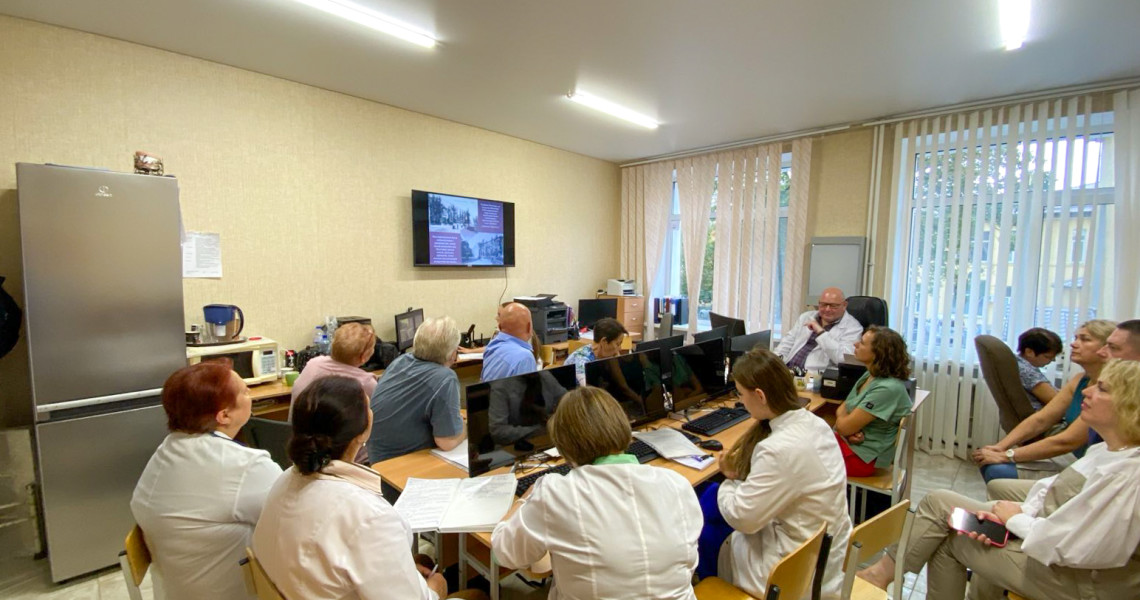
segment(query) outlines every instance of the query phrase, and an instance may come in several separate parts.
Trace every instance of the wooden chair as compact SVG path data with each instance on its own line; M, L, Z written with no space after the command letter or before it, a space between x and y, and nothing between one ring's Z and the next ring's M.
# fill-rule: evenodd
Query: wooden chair
M152 561L151 555L146 545L143 532L139 526L135 525L125 538L124 550L119 553L119 561L126 585L129 598L133 600L142 600L141 592L139 588Z
M907 541L915 513L910 508L910 500L903 500L889 509L864 522L854 529L851 535L844 565L844 579L841 597L856 600L884 600L889 597L886 592L857 577L855 573L862 564L881 551L894 544L898 544L895 578L894 600L901 600L903 588L903 562L901 557L905 556Z
M285 600L283 596L272 582L255 556L253 550L247 546L246 551L247 557L238 562L242 567L247 589L250 593L255 595L260 600Z
M1031 600L1014 592L1010 591L1006 591L1006 597L1010 600Z
M820 525L819 530L800 546L778 562L769 575L767 589L764 600L797 600L809 595L826 531L826 523ZM722 580L716 577L702 579L694 590L698 600L755 600L755 598Z

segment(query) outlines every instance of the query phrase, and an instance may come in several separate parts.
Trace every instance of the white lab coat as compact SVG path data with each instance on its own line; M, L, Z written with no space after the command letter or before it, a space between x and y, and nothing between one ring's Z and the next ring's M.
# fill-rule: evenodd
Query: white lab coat
M270 488L281 473L280 467L270 459L269 452L244 447L220 433L196 434L174 432L167 436L151 457L135 488L131 502L131 510L144 535L151 554L156 597L173 600L206 598L249 599L238 562L242 559Z
M1009 531L1022 539L1021 552L1045 565L1089 569L1110 569L1125 566L1140 544L1140 448L1130 448L1112 452L1101 442L1090 447L1085 455L1070 467L1086 477L1081 492L1045 518L1038 517L1043 507L1046 493L1057 475L1035 482L1022 506L1022 514L1013 516L1007 524Z
M805 360L805 369L821 371L827 367L839 364L845 355L854 353L854 345L862 336L864 329L861 323L845 311L843 316L836 325L816 338L817 344ZM805 325L808 321L817 318L818 311L805 311L791 328L787 328L775 352L787 363L808 341L813 331Z
M605 464L578 467L565 476L551 475L540 479L528 499L509 518L496 526L492 538L494 552L500 563L511 568L526 568L550 552L554 578L548 599L598 600L612 598L695 599L690 581L698 561L697 542L702 526L702 513L691 485L680 475L667 469L637 464Z
M718 505L722 516L736 531L730 536L728 551L722 551L719 574L753 596L763 598L766 592L768 576L777 562L804 542L825 522L833 539L822 590L824 598L838 600L841 591L843 563L852 527L847 513L846 474L842 455L833 432L824 421L807 410L795 409L771 420L772 434L757 444L752 454L750 473L745 481L725 480L718 491Z
M382 496L347 481L302 474L293 467L286 471L272 489L253 537L253 549L269 577L286 598L356 598L370 600L438 600L437 594L428 588L425 578L416 568L411 551L413 536L406 522Z

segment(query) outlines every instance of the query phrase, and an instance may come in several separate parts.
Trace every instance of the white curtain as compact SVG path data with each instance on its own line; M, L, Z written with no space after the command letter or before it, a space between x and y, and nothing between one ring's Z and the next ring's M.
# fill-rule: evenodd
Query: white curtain
M676 161L676 177L680 209L681 233L687 282L688 308L688 322L694 326L690 326L690 335L696 332L697 312L706 245L708 233L712 199L717 173L717 158L711 154Z
M772 329L774 325L779 262L778 248L782 159L782 144L777 143L720 153L717 157L719 174L717 187L713 306L715 312L745 320L749 331ZM807 174L810 162L810 141L808 141L806 161L798 165L804 174L803 180L789 189L789 208L787 230L803 230L806 211L792 209L792 204L806 206ZM784 273L797 274L802 271L803 248L794 252L789 242L786 252L787 263ZM798 297L796 301L783 304L797 306L801 281L784 281L784 293ZM804 145L796 149L804 155Z
M1140 318L1140 236L1135 228L1140 221L1140 89L1115 93L1113 104L1115 128L1115 195L1116 217L1115 245L1116 265L1116 288L1113 314L1120 320Z
M915 120L897 125L892 253L897 259L890 299L895 324L903 334L914 357L919 387L932 390L931 405L919 418L917 433L931 451L965 458L969 448L994 442L999 434L996 409L978 373L973 338L982 333L998 336L1013 345L1021 331L1035 326L1046 327L1068 339L1083 320L1104 316L1112 285L1113 226L1122 216L1112 205L1112 194L1100 189L1103 173L1110 172L1112 116L1093 112L1091 98L1081 97Z
M809 138L793 140L792 147L792 174L789 195L787 232L782 301L782 324L789 327L795 323L803 305L802 291L804 286L805 256L807 245L807 210L813 141Z
M674 166L670 163L655 163L622 169L621 275L622 279L634 279L640 288L640 292L647 297L653 288L668 226ZM651 324L652 303L646 301L646 323ZM653 326L647 326L645 334L652 338Z

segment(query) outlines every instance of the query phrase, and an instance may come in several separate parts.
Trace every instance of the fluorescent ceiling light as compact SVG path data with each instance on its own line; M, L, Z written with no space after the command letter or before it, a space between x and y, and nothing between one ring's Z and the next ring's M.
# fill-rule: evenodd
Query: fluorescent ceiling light
M999 7L1000 25L1002 40L1006 50L1015 50L1020 48L1025 40L1028 32L1030 17L1030 0L999 0Z
M294 0L311 7L401 39L426 48L433 48L437 41L431 34L409 25L405 24L367 8L345 0Z
M586 92L578 90L567 95L570 100L610 115L650 129L656 129L659 123L652 118L632 110Z

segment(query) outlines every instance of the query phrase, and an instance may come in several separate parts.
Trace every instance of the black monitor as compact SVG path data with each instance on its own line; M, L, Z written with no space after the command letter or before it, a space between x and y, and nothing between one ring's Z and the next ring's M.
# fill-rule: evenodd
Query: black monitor
M730 368L738 357L759 346L765 349L770 349L771 339L771 329L740 336L735 336L730 339L728 355Z
M698 343L681 347L672 351L673 362L671 382L671 390L674 410L683 410L705 401L724 395L731 390L730 384L726 384L724 342L720 337Z
M722 325L703 332L699 332L693 335L694 343L699 343L715 339L718 339L724 341L727 337L727 327ZM724 347L722 342L722 352Z
M745 322L741 319L725 316L711 311L709 315L710 326L714 329L723 326L727 328L726 336L729 338L746 335Z
M577 386L575 365L565 365L549 369L470 385L466 388L469 467L469 475L473 477L502 466L510 464L518 459L553 446L545 427L547 421L566 392Z
M578 306L578 322L580 327L586 327L592 329L595 323L602 318L617 318L617 299L580 299Z
M625 411L632 427L664 417L667 413L665 406L660 351L647 351L632 353L586 363L586 384L604 389L616 399Z
M662 377L666 382L671 373L672 361L672 350L676 348L681 347L684 343L684 334L679 334L674 336L666 337L654 340L638 342L635 346L635 351L639 352L652 350L656 350L660 352L660 363L662 367Z
M396 339L396 344L398 352L404 352L413 345L415 333L424 320L424 316L423 309L410 309L406 312L395 316Z

